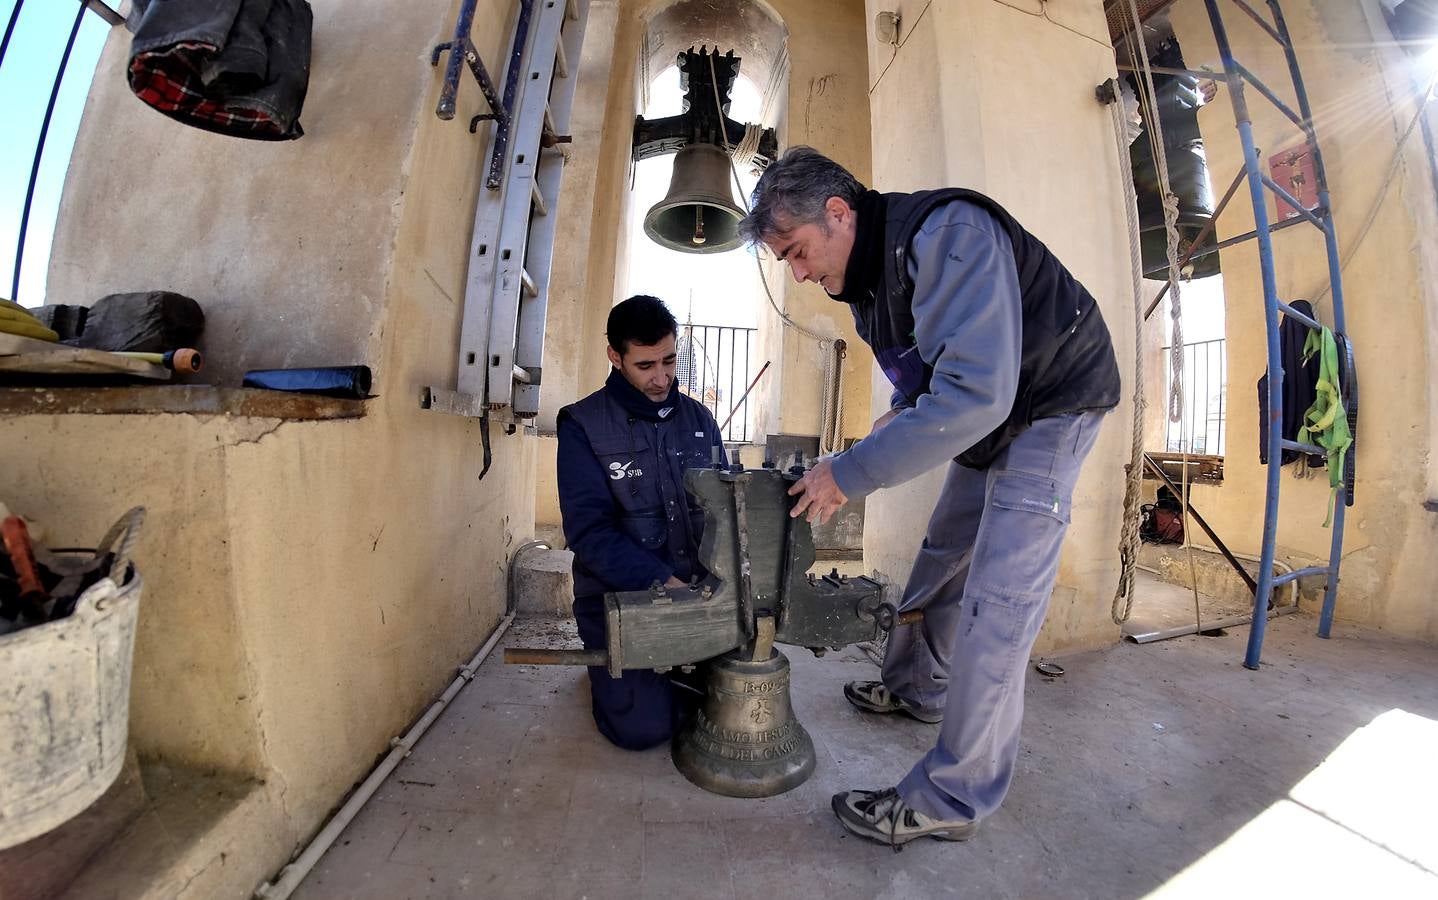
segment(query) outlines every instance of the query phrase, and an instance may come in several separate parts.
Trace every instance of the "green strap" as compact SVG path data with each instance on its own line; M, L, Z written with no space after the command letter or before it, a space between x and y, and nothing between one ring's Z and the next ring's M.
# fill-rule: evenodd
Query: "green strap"
M1326 453L1330 485L1330 501L1324 527L1330 527L1336 501L1336 494L1342 483L1346 453L1353 441L1340 388L1337 344L1332 331L1325 327L1320 330L1310 329L1303 350L1302 360L1305 365L1316 353L1319 357L1319 374L1314 401L1305 414L1304 425L1298 430L1297 441L1322 447Z

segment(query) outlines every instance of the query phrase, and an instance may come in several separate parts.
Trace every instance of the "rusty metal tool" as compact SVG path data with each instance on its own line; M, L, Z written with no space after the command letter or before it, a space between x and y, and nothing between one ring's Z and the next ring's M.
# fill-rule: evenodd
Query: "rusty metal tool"
M19 588L19 598L20 610L28 619L44 619L43 607L51 599L40 578L34 556L33 548L24 519L18 516L8 516L0 524L0 531L5 549L10 558Z

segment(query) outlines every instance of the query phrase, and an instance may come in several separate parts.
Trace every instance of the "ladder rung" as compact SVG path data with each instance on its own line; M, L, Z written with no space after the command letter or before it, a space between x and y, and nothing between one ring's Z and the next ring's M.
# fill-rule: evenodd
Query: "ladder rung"
M556 46L555 71L559 78L569 78L569 67L565 48L562 39Z
M1244 79L1256 89L1310 138L1311 142L1314 138L1312 126L1307 122L1278 97L1276 93L1264 83L1253 73L1241 64L1235 62L1234 67Z
M1289 582L1294 581L1301 577L1318 575L1322 575L1326 576L1330 574L1330 569L1326 566L1317 566L1299 569L1291 572L1278 575L1273 579L1273 586L1276 588Z
M1306 219L1321 231L1327 231L1327 226L1323 220L1319 218L1300 201L1267 175L1260 175L1260 179L1267 187L1290 205L1296 213Z
M513 378L516 383L529 384L533 381L528 371L517 365L513 365Z
M1314 319L1296 310L1288 304L1280 301L1277 305L1280 310L1286 315L1307 326L1321 331L1324 327Z
M1287 50L1289 46L1279 31L1243 0L1233 0L1234 3L1274 40Z
M1281 442L1283 449L1296 451L1312 455L1326 456L1328 451L1315 445L1307 444L1289 440L1284 438Z
M534 213L540 216L547 216L548 210L543 197L535 180L531 180L531 200Z
M520 274L522 289L524 294L530 297L534 297L538 296L538 290L534 281L526 269L521 269Z

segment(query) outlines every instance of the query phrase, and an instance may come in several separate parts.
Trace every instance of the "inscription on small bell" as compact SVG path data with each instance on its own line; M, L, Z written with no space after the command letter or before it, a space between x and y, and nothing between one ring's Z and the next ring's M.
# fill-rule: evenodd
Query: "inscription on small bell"
M777 795L800 785L814 772L815 754L811 738L793 715L789 697L790 666L783 654L775 650L767 661L754 662L735 652L710 663L707 698L689 727L676 736L673 747L674 764L694 785L725 796L756 798Z

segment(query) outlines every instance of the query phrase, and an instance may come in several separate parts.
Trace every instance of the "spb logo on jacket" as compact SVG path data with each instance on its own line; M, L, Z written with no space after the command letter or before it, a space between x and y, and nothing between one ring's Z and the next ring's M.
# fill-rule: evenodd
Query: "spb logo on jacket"
M639 477L643 475L643 469L633 466L633 459L622 464L619 461L609 462L609 477L613 480L619 481L627 477Z

